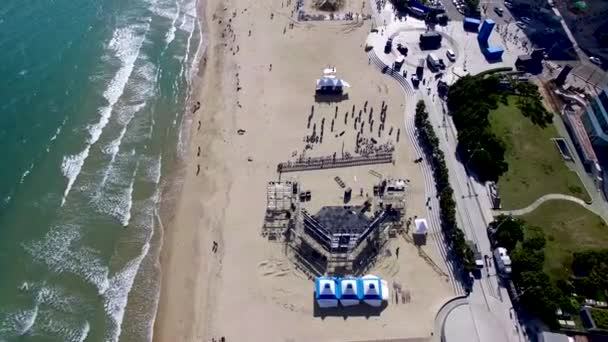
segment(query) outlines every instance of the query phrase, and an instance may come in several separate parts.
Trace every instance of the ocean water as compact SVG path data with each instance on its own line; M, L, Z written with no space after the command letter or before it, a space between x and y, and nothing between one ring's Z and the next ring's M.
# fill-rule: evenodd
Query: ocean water
M196 0L5 0L0 3L0 145L2 156L0 163L0 341L150 341L158 294L158 286L151 268L158 248L152 242L160 236L158 210L162 187L180 155L179 146L183 146L188 98L198 62L204 48L204 36L197 18Z

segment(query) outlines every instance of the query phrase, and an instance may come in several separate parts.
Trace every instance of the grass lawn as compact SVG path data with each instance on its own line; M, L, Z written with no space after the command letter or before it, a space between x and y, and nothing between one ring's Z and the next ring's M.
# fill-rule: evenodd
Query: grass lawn
M608 245L608 227L601 218L578 204L563 200L552 200L544 203L531 213L520 217L526 221L526 229L531 231L537 229L544 231L546 240L544 270L554 279L565 279L570 273L569 265L572 261L572 253L589 249L604 248Z
M492 131L503 140L506 146L506 152L505 159L509 166L509 170L499 179L498 186L502 201L503 209L518 209L526 207L543 195L551 193L559 193L575 196L585 200L590 199L582 183L575 172L567 167L552 139L559 137L554 126L550 125L544 129L533 124L529 119L524 116L518 108L514 97L509 97L509 106L501 105L495 110L491 111L489 118Z

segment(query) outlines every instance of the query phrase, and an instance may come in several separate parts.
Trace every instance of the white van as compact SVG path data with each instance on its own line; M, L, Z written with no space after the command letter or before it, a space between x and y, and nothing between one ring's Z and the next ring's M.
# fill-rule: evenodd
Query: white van
M436 70L440 67L440 63L438 58L437 57L434 53L429 53L427 57L427 61L430 67L431 67Z

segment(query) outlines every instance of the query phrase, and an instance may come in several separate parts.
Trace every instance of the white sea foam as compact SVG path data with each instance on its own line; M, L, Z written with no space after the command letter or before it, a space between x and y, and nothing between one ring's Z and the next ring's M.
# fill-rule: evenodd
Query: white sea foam
M85 149L79 153L75 155L64 156L63 159L61 169L63 174L68 180L68 182L63 195L61 203L62 207L64 205L67 197L78 175L79 175L85 160L88 157L90 149L90 145L87 145Z
M4 205L8 205L10 202L12 198L12 196L11 195L7 195L3 200Z
M128 297L141 262L148 252L149 248L149 243L145 243L139 256L127 263L125 267L111 278L109 288L104 297L104 307L106 312L116 325L116 329L112 332L111 341L117 341L121 333L121 328Z
M90 331L90 325L88 321L85 321L84 324L81 329L78 333L78 336L72 341L77 342L84 342L87 338Z
M62 122L58 128L56 130L54 134L50 139L49 143L52 142L57 139L62 130L62 129L65 124L67 120L67 116ZM48 144L46 148L46 149L47 154L50 150L50 144Z
M34 166L34 163L31 163L27 170L23 173L20 180L20 184L24 184L23 183L25 179L31 172Z
M42 240L23 247L37 262L44 264L55 273L62 273L67 272L78 275L92 284L97 288L99 294L103 294L108 289L108 268L98 256L96 251L86 246L79 245L81 238L80 227L75 225L67 224L53 227Z
M171 26L165 36L166 46L167 46L175 39L176 25L180 12L180 4L178 0L176 0L175 3L176 9L173 16Z
M162 155L151 157L153 156L147 156L142 158L142 163L143 179L148 182L154 183L155 184L159 184L161 176L162 162Z
M203 29L200 23L197 19L195 27L198 31L198 38L199 38L196 51L194 56L190 65L190 72L188 80L192 79L198 71L199 61L203 53L206 48ZM197 18L196 8L196 2L194 2L193 15Z
M17 310L10 312L1 320L0 327L0 336L22 336L28 332L32 327L36 321L38 314L38 305L35 305L33 308L24 310Z
M115 163L106 171L107 179L106 184L98 192L93 200L97 207L98 211L109 215L115 218L125 227L129 224L131 214L130 214L132 203L132 194L134 190L135 181L137 177L137 172L140 156L134 164L133 159L137 152L133 149L132 150L120 153L117 158Z
M117 210L122 218L121 221L123 227L127 227L131 218L131 212L133 201L132 197L134 188L134 183L137 175L137 171L138 165L136 165L133 175L125 196L124 205L118 207Z
M119 28L114 31L113 36L108 45L108 49L113 52L113 55L120 60L121 66L112 79L103 94L107 102L106 106L102 107L98 110L99 116L99 121L88 128L89 136L86 147L78 154L71 156L65 156L62 165L62 169L64 176L69 180L64 193L61 204L63 206L69 193L81 170L84 163L88 157L91 146L97 142L104 129L108 123L115 105L124 92L126 86L132 73L147 31L150 25L143 28L133 25L128 27Z
M104 295L104 307L106 312L116 326L116 329L112 329L109 333L107 340L112 341L118 341L122 330L122 324L129 294L132 288L134 280L140 267L142 261L149 252L150 242L154 235L153 227L155 210L159 197L158 189L152 197L139 203L141 210L138 210L141 216L137 223L138 226L144 228L146 236L139 255L130 261L118 272L110 278L108 289Z
M33 292L33 296L37 304L44 304L45 307L58 311L70 313L76 313L82 305L81 301L64 289L55 285L51 285L45 282L41 283L35 283L27 287L30 287L24 292Z
M57 138L61 132L61 131L67 120L67 116L62 122L58 128L56 130L54 134L50 139L51 142L57 139Z
M41 310L39 320L32 331L32 336L41 335L49 337L53 336L56 340L70 342L80 342L85 340L90 330L90 325L88 321L82 319L81 317L64 319L57 319L54 314L55 312L48 310Z

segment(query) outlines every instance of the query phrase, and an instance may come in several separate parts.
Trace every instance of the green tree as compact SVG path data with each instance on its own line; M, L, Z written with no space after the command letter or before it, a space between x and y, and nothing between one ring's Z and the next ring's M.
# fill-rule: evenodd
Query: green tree
M534 271L542 271L543 267L544 259L544 249L529 249L522 246L519 246L510 252L510 256L512 260L512 266L514 274L518 274L523 272Z
M523 230L524 224L523 220L513 218L508 216L501 215L490 225L496 229L494 237L498 245L498 246L506 248L509 251L513 251L518 242L522 241L524 236Z
M546 244L546 241L543 235L540 236L535 236L527 239L523 241L522 246L525 250L526 249L533 251L542 251Z
M520 280L518 284L520 295L519 300L524 307L543 321L550 326L556 327L556 312L561 302L563 302L563 294L550 281L549 276L541 271L527 271L520 274Z

